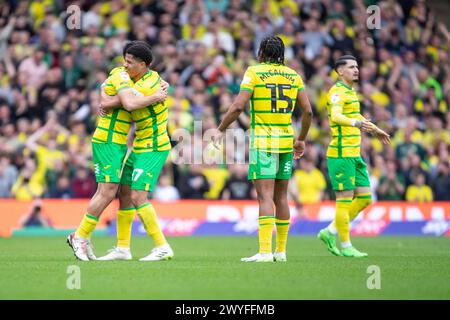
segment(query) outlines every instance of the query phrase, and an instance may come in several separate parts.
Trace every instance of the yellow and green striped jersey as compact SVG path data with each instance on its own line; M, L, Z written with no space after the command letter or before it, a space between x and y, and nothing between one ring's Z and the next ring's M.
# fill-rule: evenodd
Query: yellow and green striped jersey
M147 107L133 111L131 115L132 120L136 123L136 138L134 139L133 152L140 153L154 151L163 151L171 149L170 141L167 130L168 110L164 103L159 102ZM138 96L148 96L153 94L160 88L161 80L159 75L157 72L149 70L143 77L134 84L133 89L134 94Z
M336 105L341 106L343 111L343 115L349 118L361 119L360 108L360 104L355 90L341 82L337 82L328 92L327 103L327 108L332 138L327 151L327 157L339 158L344 157L359 157L360 155L361 133L358 127L338 125L331 120L331 106Z
M292 69L283 65L275 64L262 63L250 67L246 70L241 84L240 89L252 92L250 111L251 121L250 149L256 149L267 152L279 153L292 152L293 148L294 131L292 125L292 112L295 106L298 92L304 89L303 82L299 74Z
M115 143L125 145L127 140L127 136L131 126L131 113L122 108L109 110L106 115L100 117L95 131L92 138L92 142L99 143ZM109 76L102 85L106 93L111 96L117 95L120 90L132 87L133 83L128 74L123 67L113 69L110 73Z

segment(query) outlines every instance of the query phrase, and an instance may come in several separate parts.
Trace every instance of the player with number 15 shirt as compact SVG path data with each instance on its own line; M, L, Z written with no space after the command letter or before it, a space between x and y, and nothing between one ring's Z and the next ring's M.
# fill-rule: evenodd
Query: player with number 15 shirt
M240 260L246 262L259 262L286 261L286 246L290 217L287 194L289 180L292 174L292 165L293 159L299 159L304 153L306 137L311 123L312 113L309 100L304 91L303 81L298 73L285 65L284 60L285 47L283 41L278 37L267 37L261 42L258 54L258 64L249 67L244 74L239 93L212 137L214 144L218 148L225 131L244 109L249 101L251 122L249 166L248 179L253 181L258 195L259 207L259 252L255 255ZM301 108L301 131L295 139L292 124L292 112L295 107ZM272 255L272 229L275 224L277 229L276 246L275 253Z

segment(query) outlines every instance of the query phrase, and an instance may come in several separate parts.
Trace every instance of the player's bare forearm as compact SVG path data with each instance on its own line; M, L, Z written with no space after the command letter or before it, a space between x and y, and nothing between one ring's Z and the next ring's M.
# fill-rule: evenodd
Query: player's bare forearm
M288 186L288 200L294 202L295 206L297 209L302 207L302 205L300 201L299 200L298 194L299 194L295 179L291 179L291 180Z
M222 132L224 132L239 116L243 110L242 110L239 108L234 104L232 104L230 108L227 112L225 116L222 121L218 127L218 131L219 130Z
M159 91L152 95L148 96L138 97L133 94L132 91L127 89L119 92L119 96L120 102L124 108L128 111L132 111L147 107L155 103L159 102L164 101L167 96L167 93L163 94Z
M298 140L305 140L309 130L312 121L312 117L313 115L311 106L308 98L304 90L298 93L298 95L297 100L300 106L302 114L301 119L301 130L299 136L298 135Z
M244 90L241 90L235 100L230 107L225 116L221 122L218 128L219 131L223 132L235 121L236 121L239 116L244 110L247 103L250 100L252 93Z
M370 124L371 128L370 130L365 130L368 132L374 135L384 144L390 144L390 135L383 130L378 127L374 124L370 122L367 122Z
M143 108L154 104L155 103L160 101L159 98L159 96L152 95L150 96L140 97L136 97L135 96L134 101L132 101L129 107L130 110L128 111L131 111Z
M102 91L101 98L101 105L105 110L119 108L121 107L120 100L118 96L110 96L106 94L106 93Z
M301 123L301 129L300 133L298 137L299 140L305 140L309 130L312 120L312 112L311 110L302 114Z
M379 129L375 124L371 122L371 119L368 119L363 116L364 115L358 114L357 113L356 119L364 123L364 128L360 128L363 129L365 129L363 130L372 134L375 134Z
M151 95L147 96L134 96L132 89L127 89L120 91L118 95L121 103L124 108L128 111L132 111L151 106L156 103L165 101L167 97L168 93L169 84L165 81L161 79L160 87L157 92Z

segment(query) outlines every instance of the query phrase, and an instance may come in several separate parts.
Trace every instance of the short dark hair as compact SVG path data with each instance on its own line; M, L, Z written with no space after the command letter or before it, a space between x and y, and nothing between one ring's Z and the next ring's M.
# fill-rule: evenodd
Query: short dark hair
M148 66L150 65L153 60L153 55L149 45L140 43L136 43L129 46L126 50L126 54L130 54L144 62Z
M354 56L350 55L346 55L339 57L335 62L334 68L336 72L340 66L343 66L347 64L347 60L352 60L357 61L357 60Z
M139 44L147 46L151 51L152 49L152 48L150 44L145 41L139 40L133 40L135 41L130 41L126 43L123 49L123 54L124 58L127 52L128 48L135 44Z
M269 36L262 40L259 48L258 55L259 62L266 62L273 63L284 64L284 60L285 48L284 44L280 37L276 36Z

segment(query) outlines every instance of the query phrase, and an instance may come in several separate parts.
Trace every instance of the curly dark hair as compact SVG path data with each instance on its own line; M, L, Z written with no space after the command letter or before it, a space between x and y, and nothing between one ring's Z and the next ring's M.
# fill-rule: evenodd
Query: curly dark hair
M261 42L258 53L258 58L259 62L273 63L282 64L284 65L284 61L285 47L283 42L280 37L276 36L271 36L263 39Z

